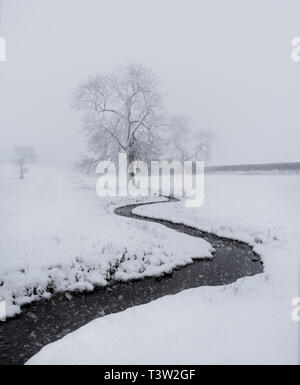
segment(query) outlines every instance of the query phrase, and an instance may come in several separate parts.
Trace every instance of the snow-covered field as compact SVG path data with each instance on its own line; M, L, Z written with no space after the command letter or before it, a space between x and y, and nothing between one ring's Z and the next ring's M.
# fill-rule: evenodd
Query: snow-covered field
M121 313L104 317L89 324L59 341L46 347L28 363L35 364L200 364L206 363L245 364L296 364L299 360L299 325L292 321L292 299L299 296L300 224L300 179L298 175L246 176L214 175L206 177L206 197L204 207L197 209L188 209L181 203L138 208L136 213L171 219L178 222L183 222L217 234L245 241L254 246L256 251L263 257L265 268L264 274L245 278L227 287L205 287L189 290L174 296L166 297L146 305L133 308Z
M33 167L23 181L18 180L15 169L11 166L0 164L0 296L6 301L7 317L20 313L20 305L42 298L47 298L54 292L93 290L94 286L105 285L111 280L126 280L161 274L179 266L192 262L193 258L211 257L212 248L206 241L180 234L175 237L173 231L155 224L139 223L134 220L119 217L113 214L115 208L133 202L126 198L99 198L96 193L96 178L84 176L71 170L54 167Z

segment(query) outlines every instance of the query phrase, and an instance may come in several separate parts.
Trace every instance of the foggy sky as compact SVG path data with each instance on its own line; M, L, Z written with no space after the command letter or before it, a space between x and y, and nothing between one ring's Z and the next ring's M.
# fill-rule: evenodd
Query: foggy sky
M82 137L78 132L80 125L80 116L70 108L71 93L77 85L92 73L105 73L132 62L142 63L155 72L161 81L161 88L166 94L166 102L170 111L176 114L188 114L192 119L194 126L200 129L212 129L217 139L211 164L226 164L295 161L300 161L300 134L299 125L300 93L300 62L296 63L291 60L291 40L300 34L300 0L15 0L3 0L1 35L7 39L7 63L0 63L0 161L10 158L11 148L18 144L29 144L35 146L41 161L69 162L76 159L84 149Z

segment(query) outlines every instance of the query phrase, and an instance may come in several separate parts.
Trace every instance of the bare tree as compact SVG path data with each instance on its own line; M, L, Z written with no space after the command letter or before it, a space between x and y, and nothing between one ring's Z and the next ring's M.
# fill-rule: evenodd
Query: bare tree
M24 177L25 173L29 171L27 166L36 162L36 156L35 152L33 148L28 146L19 146L14 148L14 155L13 162L16 167L17 168L20 179L24 179Z
M162 104L162 96L158 89L157 82L152 73L140 65L129 65L110 75L94 75L79 87L75 94L74 107L83 112L83 131L87 139L88 149L92 156L83 158L80 163L81 168L90 169L93 165L104 159L116 160L120 152L127 153L129 163L137 159L146 161L159 157L160 137L160 132L164 126L165 116Z
M78 161L74 162L74 165L75 169L76 169L84 173L85 173L89 174L92 169L95 169L99 160L95 159L95 158L84 155L82 155Z
M176 116L171 119L170 124L170 128L168 142L167 146L168 150L166 151L171 159L177 159L183 162L185 161L206 160L210 158L213 139L213 134L209 131L193 129L190 121L187 117L181 116Z

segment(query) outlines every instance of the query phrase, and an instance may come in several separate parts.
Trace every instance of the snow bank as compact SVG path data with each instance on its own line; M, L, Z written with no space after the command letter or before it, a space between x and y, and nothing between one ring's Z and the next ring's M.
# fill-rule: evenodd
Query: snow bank
M6 300L8 317L13 316L21 311L20 306L42 298L48 298L55 292L93 290L95 286L103 286L113 280L126 280L160 275L182 265L191 263L193 259L211 257L212 248L206 241L180 234L174 235L173 231L155 224L139 223L135 220L122 218L113 214L114 208L131 202L127 199L113 199L96 197L96 178L86 177L71 170L47 167L34 167L23 181L19 181L13 167L0 165L0 297Z
M168 219L178 223L183 223L218 235L245 242L253 246L254 250L263 257L266 272L272 279L287 285L297 285L299 278L300 238L299 232L300 218L300 175L261 175L251 176L241 175L237 176L229 175L207 175L206 180L205 203L201 208L187 209L183 202L177 202L166 205L157 205L137 208L134 212L139 215Z
M217 234L245 241L255 246L256 251L263 257L265 264L265 274L244 278L232 285L223 287L206 287L189 290L174 296L164 298L146 305L133 308L121 313L104 317L89 324L59 341L46 347L36 356L30 360L29 364L214 364L297 364L299 340L297 324L292 321L292 298L298 296L300 245L299 233L300 217L300 176L208 176L207 180L205 205L199 209L186 209L182 203L176 203L138 208L135 213L171 219L181 223L183 222Z
M254 277L250 286L257 289L253 292L249 289L249 278L239 283L239 292L235 291L234 286L219 288L200 288L186 291L174 296L166 297L146 305L129 309L124 312L104 317L96 320L59 341L44 348L27 363L30 365L98 365L125 365L142 364L146 365L189 364L263 364L295 363L298 342L288 334L286 328L289 311L287 303L284 309L279 302L269 301L269 295L264 301L255 301L256 295L266 297L261 278Z

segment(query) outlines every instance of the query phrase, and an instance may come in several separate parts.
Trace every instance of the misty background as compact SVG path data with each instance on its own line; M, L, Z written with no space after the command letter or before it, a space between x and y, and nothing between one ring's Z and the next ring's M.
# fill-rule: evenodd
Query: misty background
M254 0L250 1L226 0L10 0L2 0L2 9L0 33L7 41L7 62L0 65L0 161L10 161L14 145L32 145L36 150L40 162L69 164L85 151L85 143L79 130L81 125L80 115L70 108L72 93L77 86L91 74L111 72L120 66L135 62L141 63L155 72L161 82L161 90L166 93L166 104L171 113L190 115L194 126L204 130L212 130L216 137L210 164L227 164L299 161L300 147L299 119L300 79L300 64L291 60L291 40L300 34L300 4L298 0Z

